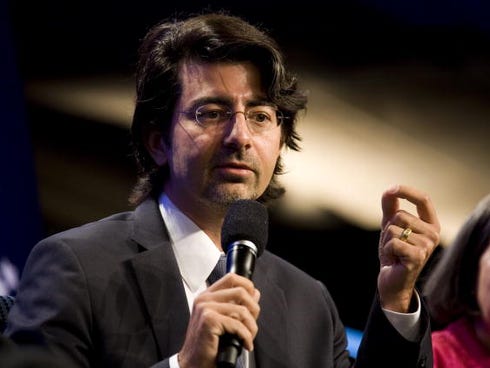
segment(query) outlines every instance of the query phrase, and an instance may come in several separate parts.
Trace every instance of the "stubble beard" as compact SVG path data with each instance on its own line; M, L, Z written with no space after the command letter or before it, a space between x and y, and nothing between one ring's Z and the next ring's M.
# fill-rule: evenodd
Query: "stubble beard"
M221 207L227 207L237 200L246 199L257 199L260 195L257 191L256 187L242 183L240 188L230 188L230 186L237 186L241 184L237 183L227 183L223 185L218 184L210 185L206 191L205 190L204 196L211 202ZM242 188L245 186L247 188Z

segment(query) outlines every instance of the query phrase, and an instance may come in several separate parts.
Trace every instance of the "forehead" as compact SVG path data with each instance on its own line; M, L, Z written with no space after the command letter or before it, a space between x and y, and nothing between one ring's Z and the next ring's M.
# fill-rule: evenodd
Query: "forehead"
M262 88L261 81L261 77L258 68L249 62L229 62L209 63L187 62L182 65L180 71L180 78L182 89L181 99L184 101L193 100L210 96L219 96L233 100L243 98L251 98L264 97L265 93Z

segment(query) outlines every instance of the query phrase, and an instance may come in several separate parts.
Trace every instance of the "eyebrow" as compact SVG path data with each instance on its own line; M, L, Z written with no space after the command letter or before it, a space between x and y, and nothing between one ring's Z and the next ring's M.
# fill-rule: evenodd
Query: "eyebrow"
M192 102L191 109L195 109L202 105L209 104L213 104L224 105L230 107L233 105L232 99L224 97L216 96L205 97L199 98ZM264 98L256 98L251 100L246 103L246 107L265 106L276 107L275 104Z

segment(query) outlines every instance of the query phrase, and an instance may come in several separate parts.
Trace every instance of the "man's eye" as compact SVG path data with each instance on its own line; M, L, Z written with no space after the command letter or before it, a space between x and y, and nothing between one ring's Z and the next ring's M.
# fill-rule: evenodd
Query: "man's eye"
M259 123L266 123L270 121L271 121L271 119L270 115L265 112L259 111L255 111L257 112L252 112L249 117L252 120Z
M202 111L199 113L202 118L205 119L215 120L219 120L225 117L226 116L226 112L222 110L204 110L206 111Z

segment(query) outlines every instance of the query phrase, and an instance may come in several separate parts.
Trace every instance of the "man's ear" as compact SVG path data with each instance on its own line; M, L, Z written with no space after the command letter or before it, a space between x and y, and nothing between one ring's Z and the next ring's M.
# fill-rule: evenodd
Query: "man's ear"
M147 150L152 157L155 163L159 166L164 166L168 161L167 148L164 137L160 131L155 129L151 129L146 135L145 144Z

